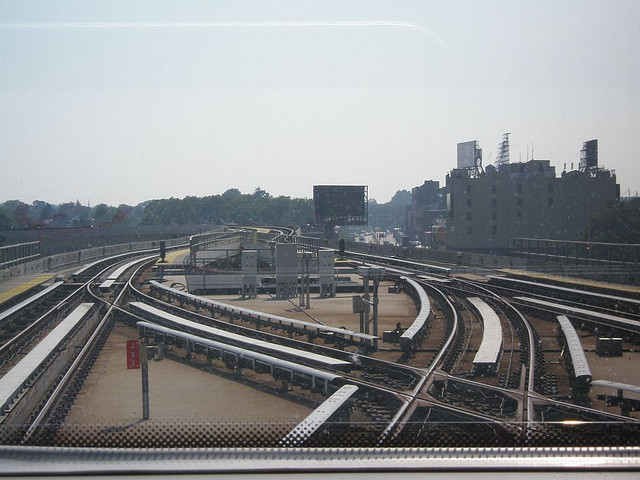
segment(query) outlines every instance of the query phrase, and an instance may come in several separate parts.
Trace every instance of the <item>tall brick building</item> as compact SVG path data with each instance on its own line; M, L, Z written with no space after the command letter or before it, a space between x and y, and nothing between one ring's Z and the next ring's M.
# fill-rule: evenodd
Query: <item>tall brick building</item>
M595 168L578 171L563 172L558 178L548 160L532 160L525 163L507 163L498 167L488 166L485 171L474 175L470 169L453 169L446 179L447 201L447 249L504 252L510 249L513 237L546 238L576 240L588 229L590 217L601 210L609 200L619 199L619 186L614 173L608 170Z

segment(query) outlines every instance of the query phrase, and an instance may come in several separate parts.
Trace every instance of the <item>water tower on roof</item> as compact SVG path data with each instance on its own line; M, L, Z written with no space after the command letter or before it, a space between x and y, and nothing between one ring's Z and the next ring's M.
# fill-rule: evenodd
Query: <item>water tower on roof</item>
M498 153L496 159L494 163L498 168L502 165L508 164L510 161L509 142L509 138L510 132L508 132L503 134L503 138L498 147Z

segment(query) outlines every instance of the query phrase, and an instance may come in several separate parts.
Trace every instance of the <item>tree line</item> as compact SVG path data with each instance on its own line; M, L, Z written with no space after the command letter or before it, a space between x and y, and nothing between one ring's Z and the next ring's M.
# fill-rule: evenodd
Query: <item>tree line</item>
M230 189L222 194L202 197L189 196L182 199L174 198L147 201L134 206L123 204L116 207L102 204L91 207L82 205L77 201L56 205L37 200L30 204L17 200L11 200L0 204L0 230L79 227L92 226L106 228L115 226L212 224L271 225L314 225L313 199L293 198L286 196L274 197L258 186L252 194L243 194L236 188ZM616 243L640 243L640 197L609 202L605 209L591 219L589 232L583 234L583 240ZM369 227L378 227L382 229L405 228L406 208L411 203L411 193L406 190L399 190L388 203L377 203L373 198L368 202Z
M636 197L629 199L609 202L604 210L592 217L589 227L589 232L586 233L584 240L597 242L614 243L640 244L640 198Z
M43 201L37 200L30 204L25 203L19 200L11 200L0 204L0 230L19 229L38 229L99 226L103 227L112 226L135 226L139 224L144 210L144 203L134 207L122 203L117 207L101 204L92 207L81 205L79 201L62 203L57 205Z
M140 225L199 224L284 225L302 225L313 224L313 200L283 196L274 197L259 187L251 194L243 194L235 188L227 190L223 194L201 197L188 196L183 199L172 198L150 201L145 207Z
M182 199L176 198L150 200L134 206L122 204L117 207L100 204L93 207L81 205L78 201L55 205L39 200L29 204L15 199L0 204L0 230L15 229L35 229L46 228L131 226L227 224L254 225L314 225L314 208L312 199L283 196L273 196L258 186L251 194L244 194L235 187L221 194L202 197L188 196ZM368 204L370 225L386 229L402 226L405 216L406 207L410 202L411 195L407 190L397 192L390 202L381 205L372 199Z

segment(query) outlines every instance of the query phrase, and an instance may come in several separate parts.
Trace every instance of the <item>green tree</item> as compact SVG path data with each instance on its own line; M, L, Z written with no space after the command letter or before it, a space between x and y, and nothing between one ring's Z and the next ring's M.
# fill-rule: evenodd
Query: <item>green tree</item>
M94 206L93 217L94 221L96 225L101 225L109 223L112 215L110 211L111 207L103 203Z
M11 228L12 224L11 219L1 211L0 212L0 230L7 230Z
M55 208L50 204L46 202L39 200L35 200L32 204L30 210L30 217L36 225L42 225L51 220L51 219L55 212Z
M30 206L24 203L20 202L15 208L13 214L13 221L16 227L21 228L30 228L33 223L31 220L29 215L30 211Z
M271 198L271 195L260 187L259 185L258 187L256 187L253 193L253 197L255 198L266 199Z
M401 228L405 228L406 211L411 202L411 193L406 190L398 190L389 202L382 204L377 203L374 199L369 200L368 206L369 212L369 227L377 227L386 230L390 230L397 227Z
M412 196L411 192L407 190L398 190L391 199L390 203L394 204L403 205L410 205Z
M227 198L237 198L241 196L242 196L242 194L240 190L236 188L232 188L227 190L222 194L222 197Z
M125 204L120 204L113 215L111 220L112 224L126 224L127 220L133 209L133 207Z
M621 200L609 202L604 210L591 218L590 229L590 240L597 242L626 243L640 243L640 198L636 197L628 200Z
M187 197L183 199L167 199L150 201L145 207L142 216L141 224L145 225L176 224L221 224L225 223L248 224L308 224L313 215L313 205L310 199L294 199L284 196L274 198L265 191L257 187L253 194L241 194L238 189L229 189L221 195L202 197Z

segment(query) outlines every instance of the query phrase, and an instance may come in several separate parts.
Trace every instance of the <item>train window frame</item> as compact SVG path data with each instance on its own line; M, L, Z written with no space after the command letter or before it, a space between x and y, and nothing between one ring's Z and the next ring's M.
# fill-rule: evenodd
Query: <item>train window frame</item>
M78 475L78 474L113 475L148 474L177 476L183 473L236 474L237 475L291 474L318 474L319 475L342 474L361 474L380 479L382 475L407 475L426 472L434 474L462 474L482 477L517 473L548 475L561 475L570 473L588 474L604 473L617 477L633 478L633 473L640 471L640 445L601 445L596 442L594 445L559 445L555 437L548 442L550 446L541 446L545 443L539 439L548 434L553 436L557 431L587 430L598 422L585 420L577 414L578 420L538 421L537 424L550 426L549 431L541 432L531 425L536 422L513 423L510 440L516 439L513 444L500 444L500 433L496 433L491 422L509 427L509 420L499 420L497 416L488 421L489 414L482 416L478 412L487 405L495 406L497 400L501 400L499 410L501 414L514 404L521 405L522 410L534 409L534 403L542 398L542 393L532 389L530 393L513 393L514 387L509 387L510 382L524 385L531 380L527 368L519 370L518 376L509 371L507 378L500 380L500 385L491 385L491 388L483 388L482 382L475 382L476 377L483 377L484 374L457 375L445 371L438 372L438 377L433 372L436 370L428 370L428 375L424 375L424 382L415 386L412 384L403 391L387 385L385 388L380 387L379 390L387 392L394 402L391 407L403 406L396 409L397 413L390 415L386 412L381 416L391 425L404 413L404 406L410 403L407 398L418 398L421 395L421 408L429 411L422 423L427 424L432 410L447 413L442 415L445 420L433 420L434 427L451 427L451 434L442 434L445 439L442 446L405 445L400 440L395 445L392 440L394 436L387 436L387 429L374 447L370 442L364 446L354 445L331 444L327 442L327 446L277 448L272 446L267 447L236 447L233 442L224 443L224 447L199 447L201 439L204 444L209 439L205 433L203 441L200 429L201 426L196 424L192 432L187 425L164 425L168 430L163 434L189 437L193 433L195 438L195 446L162 448L161 444L150 446L143 441L148 432L142 432L140 447L120 448L120 447L84 446L70 447L66 445L51 445L46 443L47 438L55 438L56 428L61 428L61 425L53 423L47 426L52 428L46 431L42 446L36 442L32 444L29 443L31 428L26 432L18 431L19 435L25 435L21 444L3 444L0 438L0 463L4 470L0 475ZM428 225L428 236L431 242L428 246L413 239L406 238L407 243L393 245L392 232L379 231L365 233L375 240L359 247L356 240L348 240L339 247L344 253L346 244L346 250L355 255L351 266L341 265L341 268L352 268L353 275L359 275L365 280L362 280L362 291L352 297L359 297L359 300L353 300L353 315L360 314L361 330L354 332L343 326L323 325L322 329L307 319L288 322L286 319L269 316L273 314L265 314L264 312L249 312L252 309L226 305L225 307L195 299L186 300L182 297L174 297L171 302L180 304L175 310L182 309L185 316L205 322L200 315L200 309L209 310L211 318L205 319L213 325L216 320L216 315L222 315L221 312L228 316L230 328L240 329L243 323L254 325L259 334L265 333L262 330L283 328L290 337L288 340L284 334L278 343L279 351L271 357L264 350L248 354L235 343L225 351L218 339L200 337L192 331L188 333L175 334L167 326L162 329L145 329L144 319L140 312L116 305L119 297L109 297L116 290L120 296L118 288L127 284L125 281L118 281L119 275L115 275L115 263L103 266L99 260L95 262L105 269L99 273L102 282L98 288L95 280L93 287L87 286L87 292L95 286L99 292L93 296L111 299L95 307L85 307L91 309L91 319L97 318L97 310L114 316L131 317L132 319L137 315L141 315L129 326L139 334L142 345L139 355L142 357L142 364L146 365L150 354L151 359L160 351L164 351L166 338L171 338L174 343L170 345L183 355L180 361L186 361L196 356L203 362L198 366L205 370L210 360L219 360L229 371L223 373L230 378L243 368L252 368L258 373L271 372L274 384L280 383L279 394L286 398L289 387L302 385L309 388L311 394L323 394L327 402L333 399L329 393L335 393L328 387L335 378L340 378L339 382L344 380L333 369L330 374L305 363L303 367L292 366L294 364L285 358L289 355L302 357L306 356L294 351L296 349L285 345L296 336L308 336L311 343L319 338L331 346L323 345L319 340L313 351L334 348L342 361L349 362L348 368L361 369L366 375L362 375L361 388L371 388L357 397L362 404L369 404L370 397L374 397L378 391L371 387L375 378L381 373L366 363L366 357L377 341L377 323L373 322L371 328L375 328L375 334L364 340L358 340L359 334L363 339L366 332L369 333L369 315L377 315L379 282L383 275L394 272L393 285L385 285L385 295L406 293L407 297L416 302L417 318L422 314L420 307L431 300L435 308L451 302L454 317L459 313L465 324L460 324L477 329L476 332L484 331L486 327L482 315L465 305L470 291L457 298L456 288L451 286L444 287L450 279L439 270L429 271L429 266L425 259L429 258L427 250L433 248L438 241L436 233L441 225L433 221ZM438 48L435 50L449 63L446 64L451 67L450 75L457 76L469 90L464 92L464 96L475 90L469 71L478 71L479 59L467 59L467 65L458 65L452 57L456 52L442 39L436 28L415 23L410 15L391 9L398 17L388 17L389 5L377 4L372 7L374 14L371 20L369 17L360 17L361 13L357 7L348 7L344 19L341 12L337 8L321 20L298 20L296 15L289 17L285 13L282 20L237 21L201 21L200 19L193 20L188 13L180 13L180 20L166 21L155 15L150 16L156 20L144 22L112 20L106 23L92 20L96 17L79 10L70 13L63 11L59 16L43 8L41 14L28 8L22 11L18 9L17 21L0 22L0 32L18 33L30 30L34 32L47 29L65 32L65 29L77 29L79 31L90 31L92 29L120 29L121 31L147 32L149 35L156 35L161 29L172 28L174 32L182 29L202 30L207 28L232 29L243 28L254 32L260 29L271 29L276 32L277 29L303 30L304 29L330 28L335 30L339 29L379 28L380 29L413 29L431 40ZM514 190L496 187L497 174L502 174L497 157L496 166L482 165L482 154L473 159L475 163L471 166L458 159L458 169L455 169L459 178L474 179L482 175L494 175L490 189L478 192L481 189L474 183L475 186L468 184L457 192L457 199L466 198L467 209L466 218L459 215L457 220L462 220L456 230L450 228L449 235L457 235L463 241L460 243L466 247L453 252L437 254L446 260L451 267L433 267L443 269L455 268L472 259L474 263L468 263L474 266L463 274L477 281L477 277L482 276L489 266L498 264L498 253L493 249L480 253L474 251L473 242L483 235L490 238L490 242L497 242L506 237L510 227L504 221L506 214L498 215L497 209L501 207L495 197L499 193L501 199L506 193ZM306 264L306 278L304 272L298 280L297 274L287 288L298 288L298 281L301 281L299 310L303 310L304 296L303 293L304 281L309 290L317 285L320 293L322 279L320 273L310 281L309 262L320 264L320 252L322 249L339 249L330 243L330 240L308 239L299 234L299 229L293 227L258 226L260 224L251 219L256 224L247 227L236 224L234 220L226 221L224 218L222 221L225 234L229 234L229 238L224 238L224 241L238 242L238 250L246 253L249 249L247 245L254 246L253 240L269 237L272 260L276 242L291 243L294 258L300 252L300 265ZM413 342L403 342L402 335L407 329L402 327L399 323L395 331L384 331L388 338L398 337L398 348L387 346L388 351L403 355L402 363L408 363L412 355L434 353L434 357L440 361L438 349L432 348L433 352L421 351ZM597 247L595 243L584 243L578 246L564 246L567 258L575 259L576 270L584 266L585 270L593 265ZM492 432L495 436L493 439L497 443L490 446L477 445L483 441L472 439L475 445L456 444L456 432L461 437L459 425L478 426L478 431ZM354 55L347 61L356 64L365 61L384 62L392 58L402 58L415 54L415 51L403 50L402 52L391 52L384 49L384 45L378 45L378 50L372 49L371 53L360 50L362 57ZM197 265L198 246L212 243L210 239L202 239L202 243L196 241L200 235L213 235L211 232L192 235L187 237L186 243L179 243L177 239L174 245L171 241L175 239L161 240L164 254L171 250L186 246L195 260L194 265ZM520 252L528 257L545 259L554 255L559 256L560 247L553 248L544 243L547 239L519 239L527 241L526 253ZM287 84L282 88L280 85L269 85L267 88L273 92L287 88L297 93L306 89L316 89L322 75L312 76L301 75L296 81L301 81L301 85ZM338 429L341 425L350 423L348 421L341 422L354 409L355 401L347 399L331 413L322 418L330 425L334 421ZM500 317L499 321L509 324L516 315L505 306L498 302L496 293L487 289L481 293L486 297L489 308L494 308ZM556 196L554 196L554 183L547 183L547 208L558 210L562 207L561 194L565 195L561 183L555 189ZM447 136L440 131L435 123L412 125L403 133L407 138L414 134L411 129L437 132L429 134L436 140L439 133L445 138ZM515 168L510 172L513 178L523 178L540 173L547 167L540 161L537 164L539 172L529 172L521 160L519 168ZM524 225L526 222L522 222L523 183L516 183L516 221L514 224ZM568 398L554 398L549 408L551 418L555 418L553 408L560 410L563 408L573 414L572 405L575 408L580 400L576 400L576 403L562 402ZM416 91L419 89L412 83L414 79L399 81L391 75L390 86L384 86L392 92L405 87ZM53 79L54 85L57 80L61 83L54 88L74 90L74 85L83 85L81 79L74 79L65 85L64 75L54 67L49 66L60 76ZM32 76L28 80L37 84L37 72L28 68L29 61L33 61L33 66L48 55L44 46L39 46L38 54L42 54L42 58L35 56L29 61L25 58L25 65ZM398 274L398 270L420 279L424 284L430 284L423 291L415 289L411 291L410 284L414 281ZM453 7L453 13L463 19L471 14L470 4L461 3ZM382 421L371 415L371 421L355 423L353 430L366 430L368 422L379 429ZM544 207L544 180L541 180L540 190L543 193L538 205L526 201L526 212L533 211L536 207ZM230 428L230 438L242 437L249 429L243 429L246 425L238 425ZM118 262L131 261L128 257L132 255L134 242L129 242L129 251L124 250L116 254L127 258L118 258ZM124 432L137 424L104 427L110 433ZM362 90L377 88L378 83L385 83L377 77L364 80L366 84ZM487 205L487 197L491 198L491 221L489 221L482 210L477 207ZM21 87L18 77L7 91L19 96ZM142 296L154 291L154 285L146 279L143 281L145 292L136 292ZM529 39L538 51L550 47L539 39ZM155 252L160 246L155 239L146 252L149 257L156 256ZM460 397L474 405L479 404L478 411L456 403ZM360 226L364 217L347 216L347 223ZM521 341L527 334L517 330L515 334L512 333L512 340L514 344ZM421 76L428 72L428 62L421 58L419 68ZM69 348L66 346L60 350L72 350L82 353L84 346L80 342ZM322 409L326 404L315 399L309 400L309 404L317 405L312 413ZM417 367L411 364L407 370L413 369L417 376L427 371L427 367ZM543 339L532 334L528 334L541 344L550 341L548 332ZM259 424L259 422L248 421L252 428L265 428L268 435L270 427ZM55 312L56 322L68 313L67 309L60 309ZM340 231L340 225L328 225L325 232L335 233ZM255 190L253 196L264 196L268 198L270 194L258 187ZM277 265L265 259L262 268L275 270ZM394 107L397 112L409 108L409 104L400 102ZM518 90L504 79L502 85L508 92ZM327 160L327 171L339 171L338 166ZM245 300L245 286L250 293L255 286L242 284L242 300ZM154 78L144 78L150 91L154 89ZM531 304L526 305L527 300L515 299L522 308L532 308ZM399 377L408 375L397 368L388 367ZM426 210L426 217L435 210L441 213L443 205ZM67 284L79 283L79 279L71 276L65 279ZM410 210L410 205L401 213L408 217L417 213ZM457 36L469 35L470 39L474 34L472 29L456 34ZM71 258L68 263L79 263L83 254L77 253L77 259ZM406 425L407 431L413 428L421 430L425 425ZM305 10L310 7L306 3L302 9L313 18L313 9ZM114 74L114 85L119 85L126 75L121 78ZM310 353L304 361L309 363L318 362ZM0 413L2 416L13 407L7 403ZM552 75L547 86L558 88ZM397 379L388 373L386 378L389 385ZM214 336L216 327L208 325L208 333ZM206 290L205 273L202 274L202 290ZM372 281L373 298L369 297L369 281ZM67 400L61 401L58 407L62 412L68 405L62 405ZM269 175L278 176L278 168L271 169ZM240 240L233 236L237 230L243 232ZM388 163L385 167L391 175L394 167ZM144 373L142 374L143 398L146 392L148 398L148 390L144 390ZM434 301L435 292L447 291ZM88 58L92 56L85 51L78 58ZM471 127L465 123L460 129L465 132ZM520 356L527 349L518 344ZM337 90L342 86L330 85L327 89ZM362 230L355 238L364 238L365 230ZM162 265L154 263L154 268L162 272ZM426 313L425 318L435 318L438 315ZM105 257L104 248L102 254L92 252L97 257ZM502 218L502 226L498 229L497 218ZM80 444L83 440L82 429L79 427ZM471 428L463 433L472 438ZM600 427L608 427L607 421L600 422ZM384 267L374 262L384 259ZM346 346L353 347L359 341L353 353ZM424 391L410 389L427 386ZM441 397L436 397L436 390L441 389ZM265 72L269 70L269 65L262 64ZM516 347L511 348L512 356L516 355ZM448 220L454 220L452 208ZM206 260L202 259L203 272L205 271ZM85 332L89 341L91 338L91 331ZM568 270L572 268L567 260L567 266L561 265ZM194 79L194 89L201 88ZM162 342L155 342L161 335L164 335ZM189 86L179 86L177 90L190 88ZM60 109L60 118L64 117L64 109ZM367 169L369 160L361 162ZM531 350L535 350L535 342L532 339ZM540 324L549 319L541 316ZM123 18L128 18L127 12L121 12ZM330 64L333 60L325 58L322 60ZM527 161L529 161L529 145L527 144ZM333 416L337 410L344 416ZM377 139L385 136L374 132ZM375 202L375 200L366 198L366 207L370 201ZM350 8L353 8L358 14L349 13ZM448 332L448 324L440 329ZM345 349L352 354L347 357L344 354ZM236 87L227 85L226 88L230 91ZM531 147L531 162L533 162L533 146ZM352 86L347 87L357 92L358 88ZM312 313L307 312L307 316L314 320ZM125 269L137 262L127 263ZM597 84L600 80L593 77L593 82ZM424 228L420 235L424 236L427 232ZM23 426L9 426L18 430ZM165 72L174 68L158 69ZM260 340L253 340L253 344L258 345ZM371 409L376 414L379 406ZM52 52L61 45L52 46ZM304 249L313 248L313 254ZM412 8L425 9L413 4ZM529 191L529 184L526 184L524 190ZM160 299L153 300L153 295L148 295L152 302ZM330 429L327 430L327 438L332 432ZM230 272L232 266L224 265ZM235 80L242 84L242 77ZM79 92L82 93L83 87L77 87ZM164 167L157 167L164 174ZM141 88L140 96L144 94L144 88ZM339 276L335 271L332 274L336 278ZM464 341L470 342L467 337L462 337ZM0 432L4 435L10 428ZM32 37L25 45L32 41L36 42ZM448 87L438 85L446 91ZM51 270L51 259L47 270ZM616 423L609 419L612 427ZM355 128L349 134L356 134ZM340 275L346 277L343 269ZM53 389L47 395L56 393ZM468 99L467 105L474 103ZM447 183L451 179L447 173ZM476 213L472 214L472 204ZM34 256L30 250L28 257ZM515 260L514 263L518 265L522 263ZM188 308L183 308L183 303L188 305ZM283 259L287 254L280 253ZM83 262L83 265L96 265ZM619 394L619 400L622 401L622 394ZM580 321L589 322L582 317ZM144 259L151 265L149 258ZM499 390L502 397L495 393ZM145 341L149 340L149 349ZM262 59L255 59L260 64ZM320 170L315 172L320 177ZM570 368L567 368L571 379ZM435 359L432 367L436 367ZM400 439L401 430L397 434ZM352 95L352 98L356 98L357 94ZM339 387L332 390L340 391ZM177 124L182 118L177 118ZM26 257L23 263L28 263ZM510 270L505 265L504 270ZM559 433L557 438L563 438ZM387 69L389 73L394 69ZM157 294L159 298L164 294ZM90 17L91 21L84 20ZM113 85L105 88L106 91ZM497 4L491 6L495 9ZM609 394L610 399L615 398ZM230 47L231 52L235 47ZM387 180L392 181L392 176ZM535 247L529 247L535 243ZM169 341L166 341L166 345L169 345ZM477 344L473 348L478 349ZM596 175L595 169L592 173ZM518 335L521 337L515 340ZM337 384L330 387L337 387ZM569 399L573 402L573 397ZM394 297L397 300L399 296ZM240 440L237 443L242 444Z

